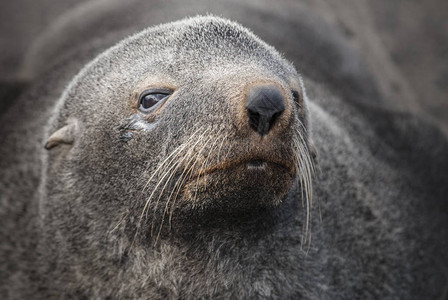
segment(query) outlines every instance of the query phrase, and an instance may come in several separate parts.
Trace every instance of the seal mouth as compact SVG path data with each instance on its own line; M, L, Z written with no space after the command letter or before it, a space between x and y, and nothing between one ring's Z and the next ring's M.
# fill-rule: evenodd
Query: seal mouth
M211 166L207 168L198 170L197 172L190 177L189 181L194 181L217 172L223 171L234 170L243 170L243 172L254 173L259 173L266 172L268 168L272 168L280 170L292 176L295 172L295 168L291 162L259 158L245 158L237 160L229 161L225 161Z
M295 170L292 162L261 157L240 157L239 159L222 161L198 170L187 180L183 186L183 199L195 207L200 207L204 210L208 209L232 213L250 210L258 207L274 207L279 206L290 187L293 181Z

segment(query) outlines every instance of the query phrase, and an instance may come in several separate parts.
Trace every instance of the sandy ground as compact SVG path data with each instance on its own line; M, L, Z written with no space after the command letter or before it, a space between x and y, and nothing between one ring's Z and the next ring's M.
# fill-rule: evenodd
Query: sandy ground
M379 80L382 91L387 95L395 108L402 110L409 110L424 114L439 124L448 135L448 1L441 0L410 1L406 0L302 0L328 22L342 28L354 46L364 53L369 67ZM34 39L56 18L69 9L88 0L67 0L63 1L49 0L5 0L0 3L0 97L6 98L4 86L18 82L19 66L24 55ZM18 92L22 86L18 85L12 92Z

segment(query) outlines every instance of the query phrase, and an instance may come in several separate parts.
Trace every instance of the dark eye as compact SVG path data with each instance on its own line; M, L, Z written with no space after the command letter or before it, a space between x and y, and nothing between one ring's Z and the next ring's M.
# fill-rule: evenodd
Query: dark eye
M300 96L298 91L292 90L292 92L293 98L296 103L296 104L300 105Z
M138 102L138 106L139 110L145 113L149 113L155 109L161 103L172 94L172 91L167 89L150 89L143 92L142 92L139 98Z

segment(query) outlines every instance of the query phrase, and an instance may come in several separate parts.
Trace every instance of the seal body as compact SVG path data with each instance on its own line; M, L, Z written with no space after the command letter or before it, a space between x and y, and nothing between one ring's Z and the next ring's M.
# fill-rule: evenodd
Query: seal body
M325 298L416 298L442 296L446 285L447 210L445 181L447 143L438 130L417 117L388 111L371 75L362 66L348 73L344 67L344 55L349 51L337 37L330 38L325 53L314 53L304 44L310 53L301 78L294 68L272 47L238 24L209 16L192 18L149 28L118 42L133 27L123 24L97 39L88 37L74 49L69 49L64 39L28 61L28 72L46 74L2 119L2 199L2 294L9 298L143 298ZM337 57L335 64L318 65L320 54ZM307 78L307 66L321 66L322 72ZM121 6L101 12L104 19L122 10ZM347 83L347 89L336 88L341 81ZM327 76L328 71L338 74L334 80ZM356 54L350 59L362 61Z

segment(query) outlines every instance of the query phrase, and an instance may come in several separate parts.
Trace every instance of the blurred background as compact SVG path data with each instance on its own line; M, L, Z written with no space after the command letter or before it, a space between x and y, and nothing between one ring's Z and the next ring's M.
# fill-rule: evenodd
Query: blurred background
M321 19L340 29L351 43L365 58L369 69L377 79L381 91L391 99L391 107L400 110L413 111L424 114L438 125L448 134L448 0L338 0L284 0L271 2L273 6L265 9L280 15L282 10L300 9L304 7L311 10ZM59 21L64 18L64 13L86 4L91 0L3 0L0 5L0 94L1 100L0 111L6 108L8 99L19 93L22 87L23 75L20 70L22 61L26 53L30 51L34 40L41 35L52 22ZM232 5L235 1L230 0L228 5L205 1L194 1L187 14L192 15L192 11L203 14L209 12L231 18L244 24L244 14L236 12L232 14ZM250 7L271 5L267 0L239 1ZM169 18L170 10L165 8L161 10L161 14ZM278 45L274 46L288 58L288 50L284 50ZM263 38L263 30L252 28L254 32ZM186 3L178 1L179 5Z

